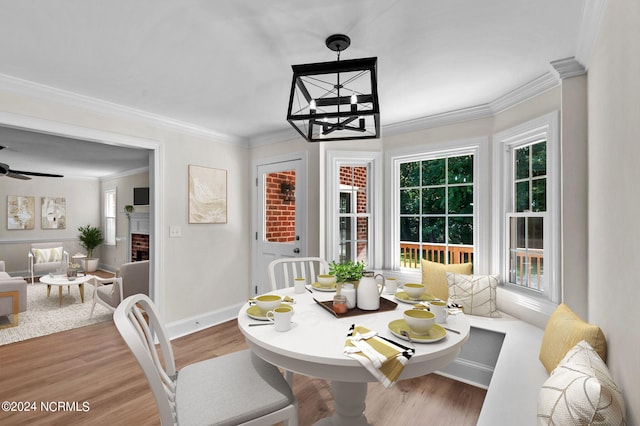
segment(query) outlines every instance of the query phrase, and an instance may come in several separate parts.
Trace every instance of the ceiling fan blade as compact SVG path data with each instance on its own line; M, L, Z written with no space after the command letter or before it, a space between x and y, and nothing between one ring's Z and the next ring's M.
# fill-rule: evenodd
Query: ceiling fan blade
M8 171L5 175L8 177L14 178L22 180L31 180L31 178L27 176L20 174L16 173L13 171Z
M11 170L8 172L16 174L32 176L47 177L53 177L60 178L64 177L63 175L55 174L41 173L25 171Z

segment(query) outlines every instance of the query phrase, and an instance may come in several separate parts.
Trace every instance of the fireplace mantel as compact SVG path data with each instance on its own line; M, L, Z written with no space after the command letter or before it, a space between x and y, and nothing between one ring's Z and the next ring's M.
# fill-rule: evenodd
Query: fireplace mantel
M129 234L139 234L148 235L150 227L149 220L149 213L132 213L130 219L130 227Z

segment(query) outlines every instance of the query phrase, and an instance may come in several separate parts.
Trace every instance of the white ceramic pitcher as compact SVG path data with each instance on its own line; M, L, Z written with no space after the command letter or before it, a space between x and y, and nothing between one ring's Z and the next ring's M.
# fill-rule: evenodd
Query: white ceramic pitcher
M358 308L364 310L378 310L380 306L380 296L384 288L384 278L382 274L374 275L374 271L364 271L363 276L360 280L357 289L357 295L356 299ZM379 290L376 280L377 277L382 277L382 284Z

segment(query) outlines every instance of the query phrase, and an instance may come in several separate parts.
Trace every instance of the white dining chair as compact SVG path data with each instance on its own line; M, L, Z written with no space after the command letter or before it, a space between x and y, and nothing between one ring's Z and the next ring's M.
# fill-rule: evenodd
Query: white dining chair
M289 386L277 368L247 350L220 356L185 366L180 371L176 370L172 348L165 329L150 298L142 294L135 294L125 299L114 312L114 323L142 369L148 381L158 408L162 425L270 425L283 421L287 425L294 426L298 424L297 402ZM154 344L154 333L160 345Z
M301 258L287 258L277 259L271 262L268 266L268 271L271 288L274 291L280 288L293 287L295 278L306 278L307 284L311 284L317 281L317 275L322 274L328 274L329 266L327 261L318 257L303 257Z

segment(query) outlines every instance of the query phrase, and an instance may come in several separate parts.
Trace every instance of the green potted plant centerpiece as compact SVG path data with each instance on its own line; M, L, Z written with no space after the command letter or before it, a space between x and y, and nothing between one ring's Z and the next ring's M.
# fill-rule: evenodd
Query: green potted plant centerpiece
M103 243L104 239L101 231L99 228L89 225L85 226L81 226L77 229L80 233L78 237L81 246L87 250L87 257L85 261L85 272L92 272L96 270L99 262L99 258L93 258L93 250L98 246Z
M336 275L336 281L339 283L350 282L357 283L362 277L365 266L365 262L359 261L355 262L351 260L341 263L337 263L334 261L329 264L329 275Z

